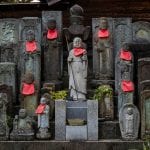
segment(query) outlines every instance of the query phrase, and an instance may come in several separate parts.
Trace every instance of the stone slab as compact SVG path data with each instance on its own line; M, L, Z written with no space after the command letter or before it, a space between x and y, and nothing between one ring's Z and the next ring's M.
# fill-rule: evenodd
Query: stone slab
M80 141L87 140L87 125L83 125L85 126L66 126L66 140L75 140Z
M87 113L87 117L88 133L88 140L98 140L98 101L94 100L88 100L87 103L87 108L88 106Z
M56 100L55 103L55 140L65 140L66 138L66 101L62 100Z
M67 101L66 106L67 106L66 109L67 113L66 116L67 114L67 119L71 119L78 118L85 120L87 120L87 102L85 101Z

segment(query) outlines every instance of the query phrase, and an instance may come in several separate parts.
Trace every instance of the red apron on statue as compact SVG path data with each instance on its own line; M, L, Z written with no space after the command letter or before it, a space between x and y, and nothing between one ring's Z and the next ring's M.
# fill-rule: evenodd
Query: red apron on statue
M37 45L35 41L30 42L28 41L27 40L25 47L26 45L26 51L29 52L33 52L37 50Z
M47 39L48 39L52 40L57 38L58 36L58 31L56 29L52 30L49 29L47 33Z
M35 112L37 114L43 114L46 106L46 104L40 104L37 108Z
M98 37L101 38L108 38L110 36L110 32L106 29L102 29L98 31Z
M121 82L121 88L123 92L130 92L134 91L134 85L132 81L128 81L124 80L122 81Z
M130 51L126 51L122 50L120 52L120 56L119 57L124 60L131 61L132 59L132 53Z
M35 93L35 88L33 83L31 84L23 83L22 94L25 95L31 95Z
M76 56L77 57L82 55L85 54L86 50L82 48L74 48L73 50L74 56Z

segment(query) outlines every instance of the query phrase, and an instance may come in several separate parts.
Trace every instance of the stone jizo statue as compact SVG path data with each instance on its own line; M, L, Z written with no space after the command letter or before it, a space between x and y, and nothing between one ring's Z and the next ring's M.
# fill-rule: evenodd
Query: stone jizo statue
M36 114L38 115L38 130L39 130L37 134L36 135L37 138L42 139L47 139L51 137L51 135L48 130L49 130L49 121L50 109L48 103L47 105L48 101L46 97L44 96L46 95L43 95L40 100L40 105L38 106L36 110Z
M86 90L87 82L87 69L88 65L87 52L83 47L81 38L77 37L73 39L73 49L70 50L68 58L68 65L69 79L69 83L70 97L74 98L72 99L75 100L86 100L87 88Z

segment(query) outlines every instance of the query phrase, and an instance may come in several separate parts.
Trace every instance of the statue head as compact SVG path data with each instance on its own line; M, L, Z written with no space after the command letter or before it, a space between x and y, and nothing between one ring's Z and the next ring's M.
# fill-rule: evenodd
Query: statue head
M77 4L76 4L70 8L70 15L73 16L83 16L83 14L84 12L82 7Z
M129 49L129 44L125 42L122 44L122 48L124 51L128 51L130 48Z
M75 37L73 40L73 47L76 48L81 48L82 46L82 39L78 37Z
M19 118L23 119L26 118L27 114L26 109L20 109L19 112Z
M24 77L23 81L28 84L32 84L34 81L34 77L33 73L29 72L27 72L24 76Z
M41 97L40 102L42 104L47 104L47 99L45 97Z
M55 18L51 18L47 21L47 25L48 29L51 29L52 30L56 28L56 19Z
M28 30L26 36L26 40L30 42L34 41L35 39L35 34L33 30Z
M133 113L133 110L130 106L127 110L127 114L130 115L134 114Z
M101 19L100 17L99 29L107 29L108 27L108 23L107 18L103 17Z

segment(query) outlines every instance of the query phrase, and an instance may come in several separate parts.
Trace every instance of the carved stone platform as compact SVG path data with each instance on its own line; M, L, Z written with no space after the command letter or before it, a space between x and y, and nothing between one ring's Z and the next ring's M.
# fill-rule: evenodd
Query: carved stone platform
M143 142L139 140L130 142L130 141L113 140L102 140L98 141L94 141L78 142L60 141L15 141L1 141L0 144L0 149L2 150L6 150L6 146L7 146L7 150L57 150L94 150L131 150L143 150L143 145L142 147Z

